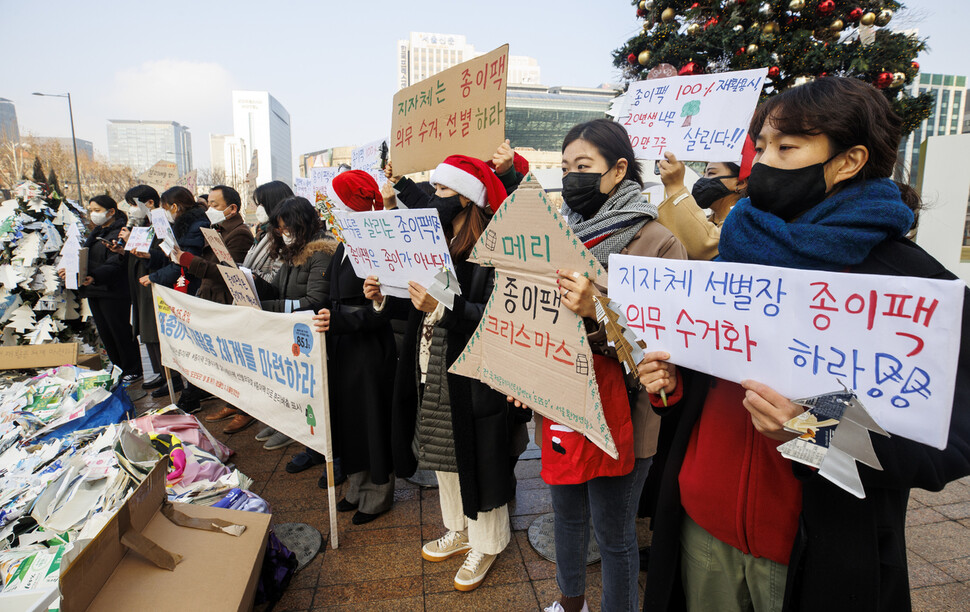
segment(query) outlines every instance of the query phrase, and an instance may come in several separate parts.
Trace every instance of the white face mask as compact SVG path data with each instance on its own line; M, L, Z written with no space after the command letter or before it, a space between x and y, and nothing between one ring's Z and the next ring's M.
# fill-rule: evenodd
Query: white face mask
M257 222L261 225L269 222L269 216L262 205L261 205L256 208L255 214Z
M206 215L209 220L211 225L216 225L225 221L226 220L226 216L224 211L223 211L210 208L206 210Z
M289 234L283 234L282 233L281 238L285 246L290 246L295 242L295 238L293 235Z
M163 211L165 218L169 221L167 222L172 223L176 220L172 213L171 210L167 209L163 209Z
M90 212L89 217L93 224L100 226L106 222L108 218L108 214L105 210L101 212Z
M134 221L140 221L146 218L144 212L137 205L130 207L128 214L129 218Z

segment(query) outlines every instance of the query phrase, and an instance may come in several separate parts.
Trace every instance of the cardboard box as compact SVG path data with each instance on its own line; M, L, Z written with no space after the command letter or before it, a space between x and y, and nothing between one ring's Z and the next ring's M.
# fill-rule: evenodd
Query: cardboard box
M165 482L166 462L161 460L116 515L76 557L62 574L60 582L62 612L151 610L173 607L179 610L243 611L252 609L270 525L271 515L175 503L174 508L191 517L226 520L247 527L240 536L179 526L162 514L161 508L166 499ZM163 549L183 557L173 570L162 569L121 542L129 530L149 539Z
M101 370L104 366L100 353L86 353L82 354L79 354L77 361L77 365L91 370Z
M67 364L78 364L78 351L79 345L75 343L49 343L45 344L0 347L0 370L55 367Z

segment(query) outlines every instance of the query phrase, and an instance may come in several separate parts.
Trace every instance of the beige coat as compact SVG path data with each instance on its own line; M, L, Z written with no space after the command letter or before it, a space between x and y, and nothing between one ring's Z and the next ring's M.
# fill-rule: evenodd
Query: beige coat
M711 260L717 256L721 225L724 219L708 218L687 189L683 187L664 199L658 208L659 214L657 221L672 232L685 247L688 257L693 260Z

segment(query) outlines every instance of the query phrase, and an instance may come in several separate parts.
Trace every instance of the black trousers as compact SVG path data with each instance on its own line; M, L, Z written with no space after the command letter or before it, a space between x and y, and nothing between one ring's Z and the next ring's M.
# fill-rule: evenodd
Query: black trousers
M123 299L97 298L91 297L88 300L100 338L112 363L122 369L124 375L142 373L142 368L139 347L135 340L130 322L130 316L131 304L129 300Z

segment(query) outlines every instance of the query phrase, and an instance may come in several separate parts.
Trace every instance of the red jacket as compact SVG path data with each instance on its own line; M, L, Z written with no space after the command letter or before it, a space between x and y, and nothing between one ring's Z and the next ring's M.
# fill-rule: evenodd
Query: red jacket
M693 428L679 476L681 502L687 514L710 534L746 554L767 558L784 565L788 565L798 525L798 519L802 506L802 486L793 473L790 460L783 458L776 448L780 443L757 432L752 425L750 415L742 404L745 392L741 385L723 380L716 380L707 396L699 420Z

